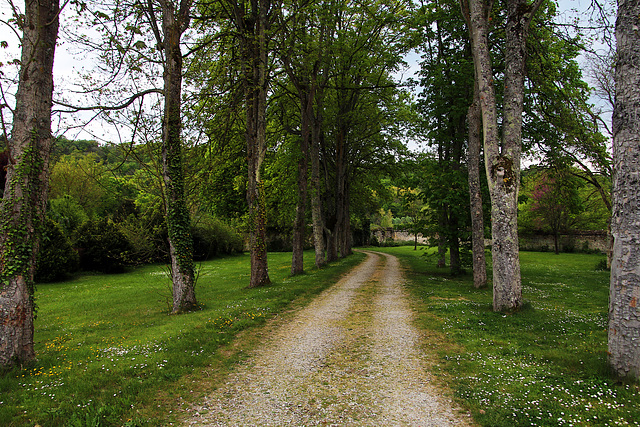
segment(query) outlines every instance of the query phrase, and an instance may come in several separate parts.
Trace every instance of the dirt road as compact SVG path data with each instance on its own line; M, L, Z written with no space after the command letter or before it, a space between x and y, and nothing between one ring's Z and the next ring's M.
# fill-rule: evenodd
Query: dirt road
M366 252L367 258L348 275L275 331L247 364L231 375L226 384L206 398L204 402L193 410L194 416L186 421L184 425L213 426L458 426L470 425L468 417L458 413L431 383L426 364L421 358L419 333L413 325L411 311L403 285L402 273L397 258L382 253Z

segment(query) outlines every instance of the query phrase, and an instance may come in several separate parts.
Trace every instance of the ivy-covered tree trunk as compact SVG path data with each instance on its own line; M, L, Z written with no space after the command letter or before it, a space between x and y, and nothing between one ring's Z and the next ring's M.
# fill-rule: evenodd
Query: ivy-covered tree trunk
M249 208L249 240L251 264L250 288L259 287L269 284L266 236L266 202L263 184L260 175L261 167L266 154L266 110L267 68L267 50L266 29L268 22L268 12L271 2L264 0L251 1L250 12L239 15L238 22L243 34L243 75L245 82L246 136L248 163L247 199Z
M482 195L480 181L480 167L481 133L482 121L477 86L476 88L473 101L469 108L467 117L468 127L468 178L470 198L471 223L472 229L472 263L474 288L482 288L487 285L486 262L484 243L484 221Z
M0 366L11 366L35 359L33 334L34 302L34 284L33 280L46 206L49 174L49 160L52 143L51 126L51 115L53 84L53 63L59 23L59 0L26 0L25 5L25 20L23 30L21 64L11 138L8 142L10 160L7 169L4 196L0 204Z
M182 55L180 47L181 36L188 26L189 20L190 0L181 1L178 11L170 0L161 0L162 16L164 59L164 89L163 148L162 152L163 168L163 176L166 198L166 217L168 230L173 291L173 314L192 310L197 307L195 292L195 270L193 258L193 244L190 228L191 222L184 196L184 181L181 132L182 126L181 111L182 67Z
M640 378L640 210L640 88L640 0L618 0L618 15L616 24L617 58L615 70L616 94L613 122L613 163L614 167L613 180L613 204L611 226L611 233L614 239L610 286L609 326L608 335L609 362L613 371L622 377Z

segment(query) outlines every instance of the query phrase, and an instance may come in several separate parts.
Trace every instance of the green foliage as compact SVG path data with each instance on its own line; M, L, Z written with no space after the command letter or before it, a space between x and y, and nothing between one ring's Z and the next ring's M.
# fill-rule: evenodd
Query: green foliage
M242 236L237 233L232 227L217 219L209 216L200 216L192 227L192 234L194 242L193 246L194 250L194 261L208 260L216 256L227 255L242 252L243 248L243 243Z
M41 284L38 291L42 304L35 325L37 361L28 366L17 367L0 376L0 419L3 425L15 427L52 426L138 426L176 423L183 410L198 402L207 391L216 386L212 378L223 378L246 353L247 347L240 347L234 339L240 332L251 330L291 308L292 302L305 303L332 284L364 257L358 254L318 270L313 267L313 257L306 253L305 275L289 277L290 254L269 254L272 285L257 289L246 289L249 272L249 255L239 255L203 262L198 282L198 299L201 309L184 316L167 316L163 298L166 288L166 276L161 266L145 266L120 275L79 275L72 281L53 284ZM213 375L206 377L201 372L210 369Z
M78 153L71 155L64 155L52 166L50 181L50 199L54 199L66 197L70 198L80 205L88 216L101 215L108 210L109 206L114 202L115 194L109 191L109 181L106 168L95 153L82 154Z
M76 237L74 242L79 254L80 260L80 269L87 271L95 271L105 273L122 273L126 266L130 264L130 254L132 249L131 245L124 235L112 221L104 219L86 221L76 232Z
M393 225L393 215L391 211L392 210L386 210L386 212L383 208L380 212L381 219L380 223L380 227L383 228L391 228Z
M81 225L89 219L84 209L74 198L69 195L64 195L64 196L52 199L49 200L47 215L58 224L62 227L66 236L72 236L78 228Z
M35 281L40 282L49 282L62 280L66 278L68 274L77 271L79 264L79 259L78 255L72 246L69 240L57 223L48 218L45 221L42 239L38 256L37 267L35 273Z
M145 215L140 214L138 215L132 214L120 220L117 224L118 229L125 237L131 246L130 254L128 258L129 262L135 265L139 265L148 263L167 262L169 250L168 243L168 236L165 219L161 211L150 211Z

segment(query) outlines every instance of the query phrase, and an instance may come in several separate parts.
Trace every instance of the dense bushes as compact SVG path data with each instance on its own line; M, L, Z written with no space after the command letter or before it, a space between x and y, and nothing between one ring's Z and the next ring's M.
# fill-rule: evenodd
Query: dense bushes
M197 218L197 222L192 228L194 260L198 261L210 259L217 256L239 252L243 251L243 241L241 236L230 226L215 218L208 216Z
M78 255L58 224L47 217L45 223L35 276L35 280L41 282L49 282L65 279L68 274L77 270L79 264Z
M94 219L86 220L80 225L76 224L78 210L65 199L60 199L49 211L35 279L40 282L60 280L76 270L93 271L104 273L116 273L123 272L127 266L159 262L165 263L169 261L166 225L162 214L146 216L129 215L116 222L106 219ZM243 240L233 227L217 219L207 215L198 215L192 228L194 260L198 261L207 260L217 256L243 251Z
M125 236L112 221L103 219L86 221L76 232L77 236L75 241L75 245L79 253L81 269L89 271L98 271L104 273L118 273L123 272L126 266L131 263L130 255L132 248L130 243Z

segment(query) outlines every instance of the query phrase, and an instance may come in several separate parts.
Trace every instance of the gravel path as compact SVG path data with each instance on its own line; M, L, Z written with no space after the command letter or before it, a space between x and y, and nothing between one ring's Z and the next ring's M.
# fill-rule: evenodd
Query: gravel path
M419 352L421 336L412 323L413 314L408 304L398 259L390 255L366 251L368 257L347 276L295 315L292 320L278 328L248 362L231 375L225 384L192 410L193 415L184 425L211 426L439 426L470 426L468 417L461 415L430 381L426 363Z

